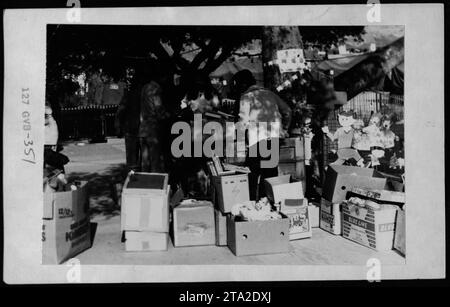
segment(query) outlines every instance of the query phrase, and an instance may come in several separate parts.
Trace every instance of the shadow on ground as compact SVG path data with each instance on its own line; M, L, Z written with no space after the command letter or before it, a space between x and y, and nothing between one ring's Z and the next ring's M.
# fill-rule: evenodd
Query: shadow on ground
M83 180L88 181L88 190L90 210L91 217L101 215L110 218L120 214L120 198L123 184L126 178L128 171L125 164L119 164L110 167L101 173L77 172L70 173L68 177L69 181L78 180Z

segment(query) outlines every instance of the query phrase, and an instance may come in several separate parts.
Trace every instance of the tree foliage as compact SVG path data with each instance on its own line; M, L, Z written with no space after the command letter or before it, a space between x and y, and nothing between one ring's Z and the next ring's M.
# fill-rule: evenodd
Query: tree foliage
M123 73L126 68L144 64L156 60L166 73L188 76L199 72L206 75L213 71L234 52L243 45L254 39L260 39L262 35L262 27L248 26L152 26L106 25L48 25L47 32L47 96L56 96L64 94L72 94L77 88L77 84L71 79L83 73L88 76L99 70L116 73L119 71ZM328 46L347 35L353 35L357 36L362 33L363 27L299 27L303 41L315 45ZM183 53L190 53L195 54L191 60L187 60ZM195 50L190 50L193 45Z
M330 49L334 45L339 45L337 44L342 43L347 39L351 39L355 41L361 41L364 33L364 26L332 26L334 27L326 26L301 26L299 27L305 47L314 47L318 48L322 50L326 50Z
M111 26L103 25L99 26L81 25L49 25L47 33L47 88L48 94L52 94L64 78L76 76L82 73L89 74L99 70L110 71L124 70L135 65L144 65L146 61L157 60L165 69L171 73L185 74L199 71L204 74L208 74L213 71L237 49L247 42L259 37L260 27L236 27L214 26L205 27L195 26ZM198 45L197 53L190 62L182 56L186 46ZM170 46L170 52L165 46Z

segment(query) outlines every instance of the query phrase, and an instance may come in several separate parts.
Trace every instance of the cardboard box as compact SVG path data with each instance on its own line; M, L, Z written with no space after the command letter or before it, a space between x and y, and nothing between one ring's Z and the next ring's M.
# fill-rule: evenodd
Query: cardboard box
M296 162L279 162L278 167L278 171L279 175L290 175L295 179L299 181L304 181L306 176L305 171L305 162L303 161L298 161Z
M322 197L333 203L339 203L346 199L346 194L354 187L383 190L386 184L386 179L380 173L373 169L369 168L363 168L351 166L337 165L329 165L326 174L325 181L323 186Z
M174 247L206 245L215 245L216 241L215 228L215 220L213 204L208 201L186 200L188 201L181 202L178 206L173 209L173 226L171 230Z
M164 232L130 231L125 231L125 251L166 251L168 248L168 233Z
M305 159L304 140L305 139L298 137L294 138L280 139L279 162L288 162L304 160Z
M307 199L285 199L281 205L281 212L287 216L289 220L289 239L294 240L311 237L312 233L309 209Z
M89 206L87 192L86 181L83 181L77 190L71 190L60 192L44 193L44 205L42 233L42 239L43 243L42 248L42 264L59 264L75 256L86 249L90 248L91 244L90 219L88 212Z
M262 221L241 221L231 214L227 216L227 238L228 246L233 253L237 256L265 254L280 253L287 253L289 250L289 220L284 214L283 219Z
M343 225L342 232L343 237L356 242L360 244L378 251L387 251L393 248L394 235L396 218L398 207L394 205L381 205L380 210L375 210L369 207L363 207L353 204L344 202L342 205L342 223Z
M215 210L215 229L216 241L215 241L217 246L223 246L227 245L227 227L226 214L223 214L220 210L216 209Z
M217 205L220 210L224 213L229 213L234 205L241 202L250 200L249 189L248 174L236 174L234 175L229 175L213 177L214 187L217 199Z
M121 218L121 227L122 231L144 231L169 232L169 200L170 186L168 186L168 175L156 173L130 173L125 181L122 193Z
M349 194L353 196L360 197L366 199L370 199L378 203L385 203L403 205L405 202L405 193L401 192L384 190L368 189L355 187L351 189Z
M298 208L309 205L308 204L308 201L305 197L304 199L302 194L302 198L296 199L290 199L290 198L282 200L281 202L280 211L284 213L291 213L296 212Z
M311 203L307 206L309 207L309 212L311 228L318 228L320 224L320 206L319 204Z
M406 254L406 241L405 237L406 233L405 214L405 210L399 210L397 211L396 222L394 240L394 248L398 251L403 255L405 256Z
M320 207L320 217L319 226L320 228L329 232L335 235L341 235L341 212L340 207L341 207L340 203L332 203L323 198L322 197Z
M304 194L303 193L303 186L302 182L292 181L290 175L284 175L275 177L267 178L264 181L266 193L269 200L273 203L277 203L282 202L286 199L302 199Z

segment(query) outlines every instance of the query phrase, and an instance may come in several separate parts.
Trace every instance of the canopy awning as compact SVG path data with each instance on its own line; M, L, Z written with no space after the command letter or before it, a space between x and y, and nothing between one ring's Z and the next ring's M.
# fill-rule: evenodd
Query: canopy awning
M239 71L246 69L252 72L257 82L263 84L263 69L262 60L258 57L254 57L250 58L246 57L245 58L237 59L233 61L229 60L225 61L213 72L210 75L211 78L222 78L226 80L230 80L233 75Z
M370 57L373 53L363 53L365 54L350 55L333 59L330 59L319 62L313 69L320 70L318 71L326 72L332 69L334 73L334 77L336 77L342 73L350 69L361 62Z

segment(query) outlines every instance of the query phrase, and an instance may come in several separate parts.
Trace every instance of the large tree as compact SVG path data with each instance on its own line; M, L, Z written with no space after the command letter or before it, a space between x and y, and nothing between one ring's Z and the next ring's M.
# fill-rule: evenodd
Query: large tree
M211 26L207 27L193 26L139 26L49 25L47 40L47 95L54 95L61 87L61 80L76 76L82 73L89 75L100 68L104 70L124 69L129 66L140 65L146 61L157 60L167 72L183 75L199 72L207 75L218 67L238 48L255 38L260 38L261 27L239 27ZM190 61L183 57L184 52L190 52L196 55ZM191 46L195 46L195 50L188 50Z

